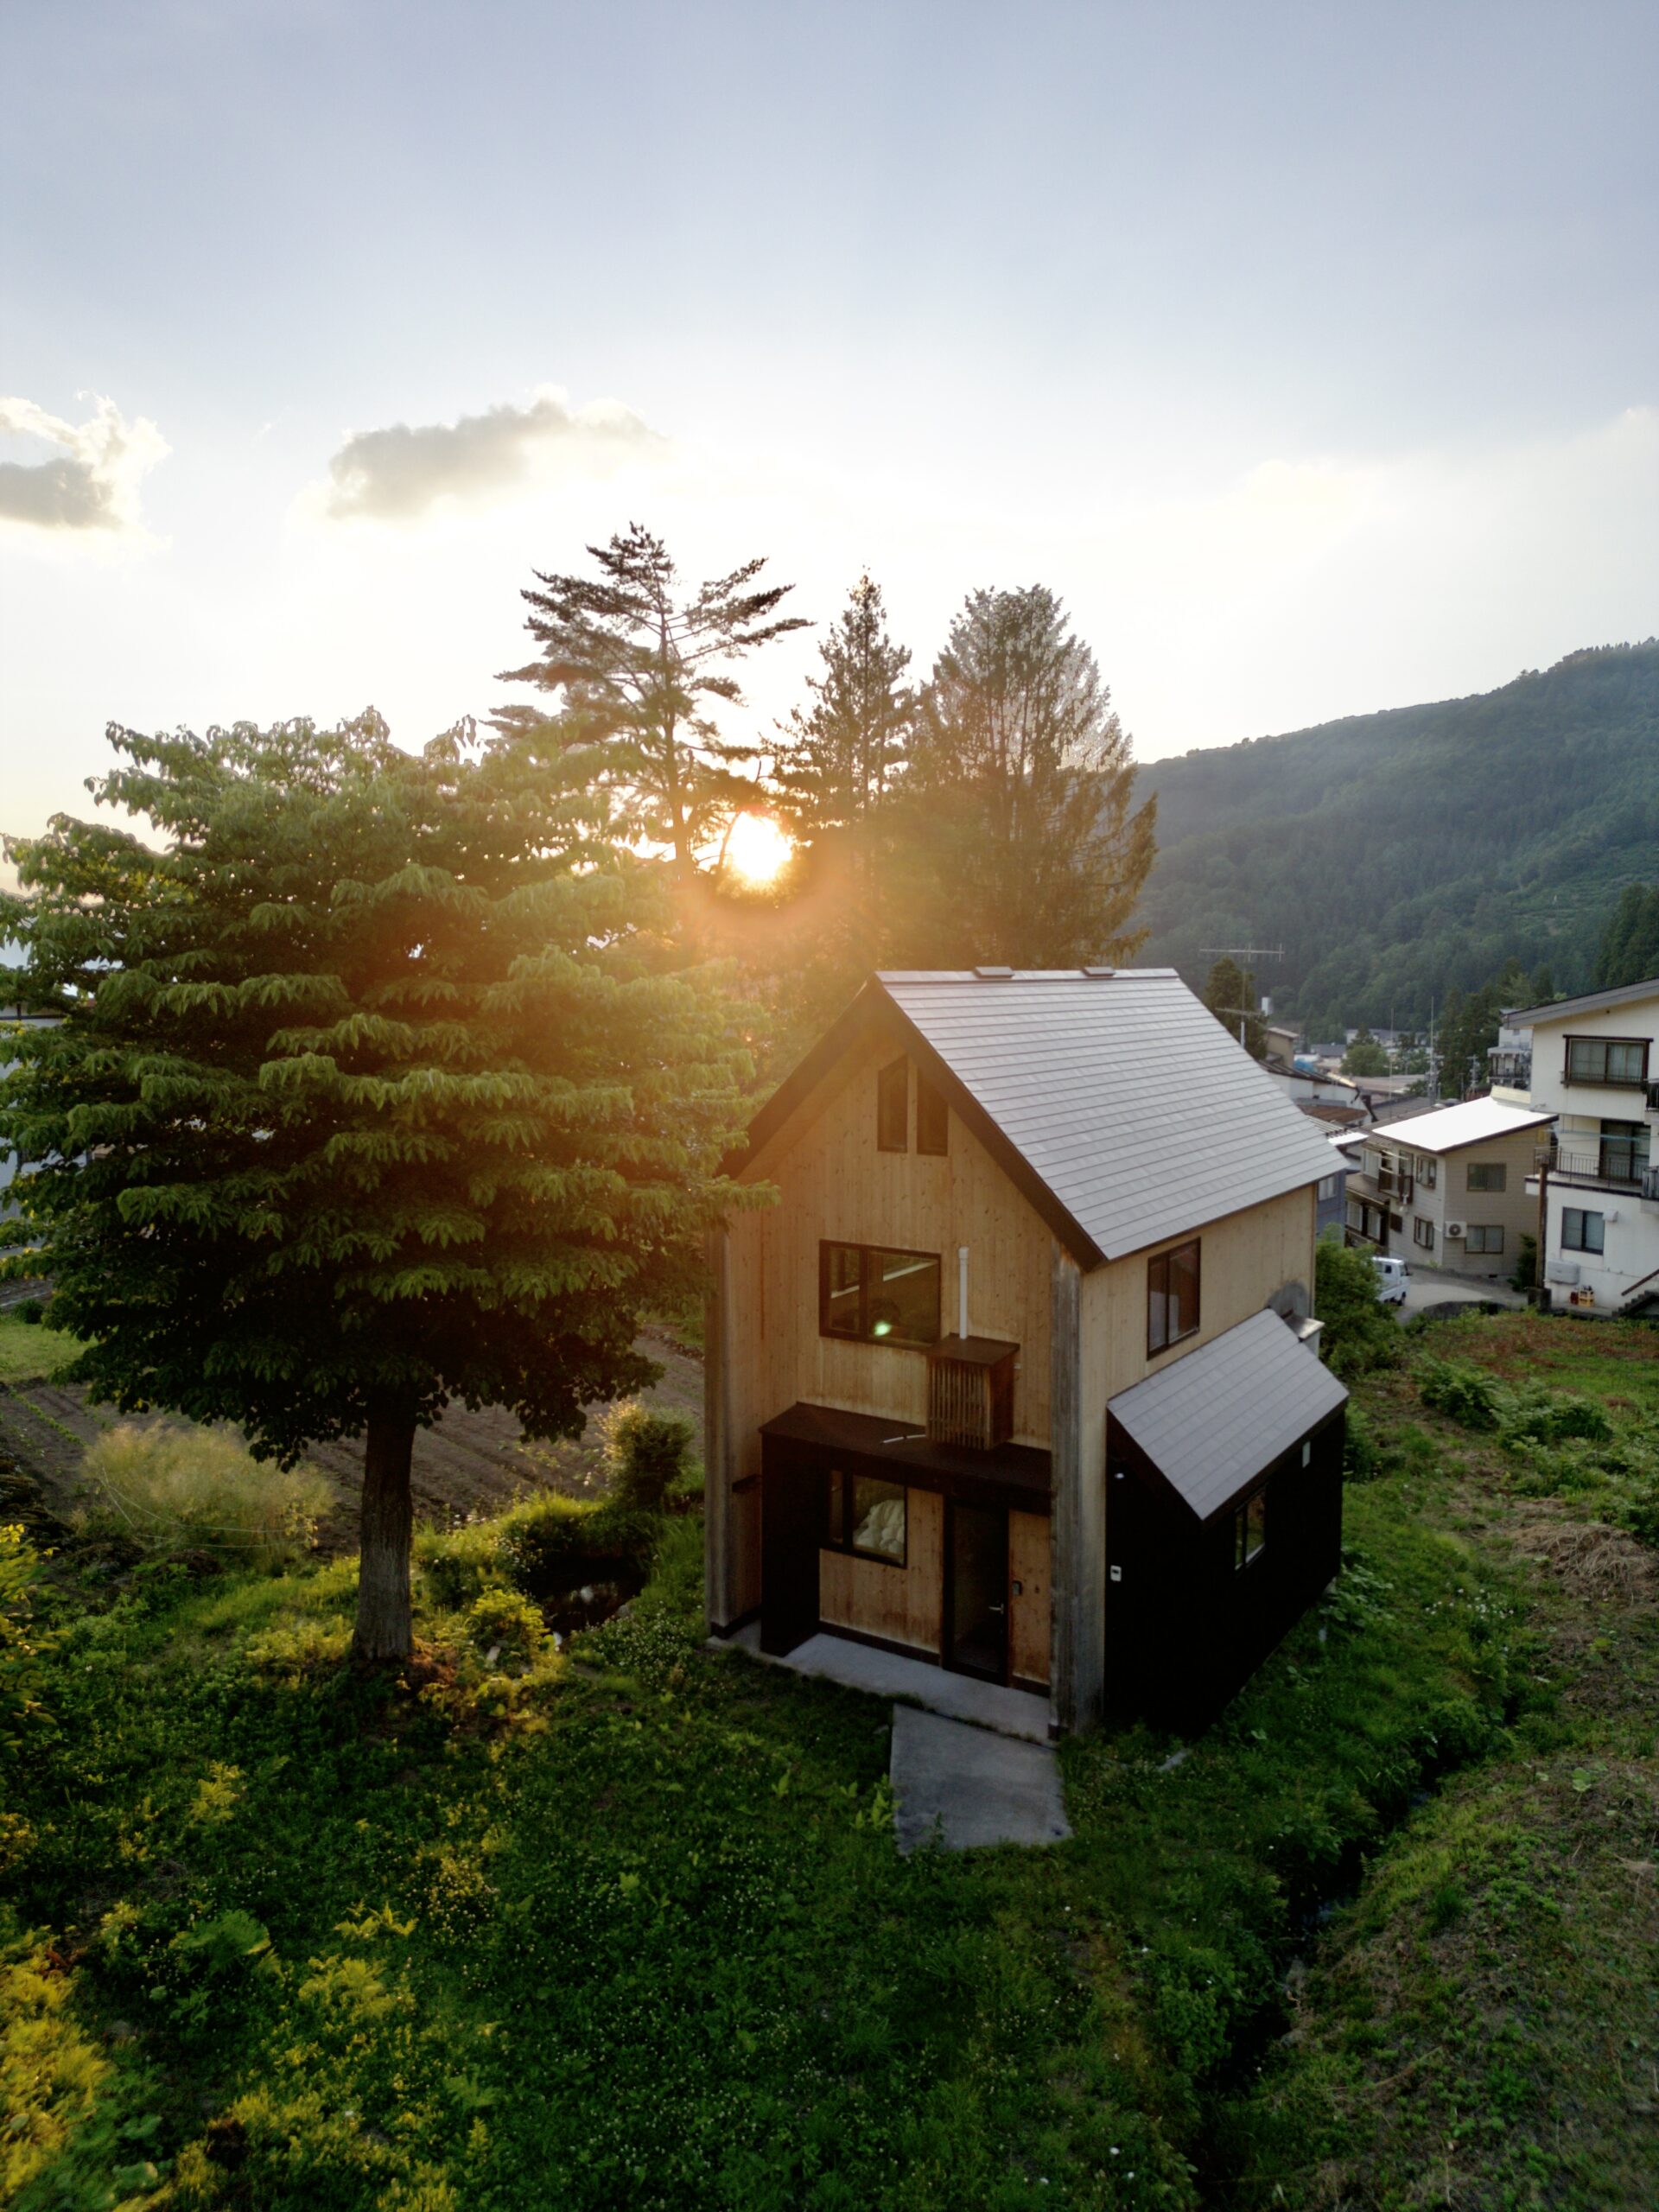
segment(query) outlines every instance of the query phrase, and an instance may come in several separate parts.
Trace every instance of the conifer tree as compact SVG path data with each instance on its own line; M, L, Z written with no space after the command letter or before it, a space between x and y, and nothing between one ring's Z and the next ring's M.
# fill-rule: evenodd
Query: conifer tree
M754 789L738 767L758 760L760 748L724 739L710 711L711 703L741 704L742 694L731 669L747 654L808 623L777 612L792 586L753 588L765 562L759 557L683 596L675 564L663 541L633 523L603 547L589 546L599 575L535 572L537 587L522 593L531 611L525 626L540 645L540 658L500 676L503 681L530 683L557 697L606 747L604 774L611 787L628 798L637 829L672 851L677 874L683 883L695 873L696 850L723 810L742 806ZM497 728L529 730L541 719L533 708L507 707L493 718Z
M151 738L111 728L121 765L94 786L99 801L150 824L151 836L57 817L46 836L12 846L25 892L8 921L28 950L27 989L66 1017L20 1039L0 1090L0 1135L29 1161L4 1241L56 1280L55 1315L84 1342L72 1376L117 1406L239 1422L256 1452L288 1464L311 1441L362 1433L365 1457L356 1652L376 1662L410 1651L410 1456L416 1433L453 1400L509 1406L534 1435L580 1433L583 1403L638 1389L654 1371L633 1348L641 1312L692 1287L702 1226L740 1197L718 1174L747 1070L725 1000L707 976L663 973L653 943L664 873L621 849L589 754L555 725L480 747L462 730L404 754L372 714L332 731L302 721Z
M895 953L902 964L944 965L985 963L1060 967L1127 957L1145 937L1129 925L1155 851L1154 801L1132 810L1135 770L1128 743L1089 646L1067 628L1062 603L1046 587L976 591L968 596L923 693L903 798L904 883L894 912Z
M846 608L819 645L823 673L806 681L813 702L804 712L797 709L783 731L775 768L780 795L809 837L850 830L880 807L902 770L915 705L913 690L903 680L912 656L888 636L881 589L867 574L852 588Z
M1256 1006L1255 975L1242 969L1230 957L1224 957L1214 964L1205 989L1204 1002L1231 1035L1242 1043L1253 1058L1261 1059L1266 1057L1266 1023Z

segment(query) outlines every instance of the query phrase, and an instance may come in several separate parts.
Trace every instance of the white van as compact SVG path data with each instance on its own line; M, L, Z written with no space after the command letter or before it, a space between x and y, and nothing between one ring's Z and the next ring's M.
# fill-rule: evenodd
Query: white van
M1402 1304L1406 1297L1408 1271L1406 1262L1402 1259L1380 1255L1372 1255L1372 1264L1377 1277L1376 1294L1379 1301L1387 1304Z

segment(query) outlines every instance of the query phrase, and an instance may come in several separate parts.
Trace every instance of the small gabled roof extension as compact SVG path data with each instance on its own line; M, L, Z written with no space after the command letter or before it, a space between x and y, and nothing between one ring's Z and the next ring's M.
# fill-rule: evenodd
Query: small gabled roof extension
M1263 1311L1109 1400L1109 1414L1202 1522L1227 1509L1266 1470L1342 1406L1350 1394L1313 1352L1299 1344L1276 1313Z
M944 1090L956 1109L1084 1267L1118 1257L1318 1180L1332 1172L1328 1142L1170 969L897 972L877 975L752 1122L746 1172L761 1172L765 1148L869 1022L883 1022Z

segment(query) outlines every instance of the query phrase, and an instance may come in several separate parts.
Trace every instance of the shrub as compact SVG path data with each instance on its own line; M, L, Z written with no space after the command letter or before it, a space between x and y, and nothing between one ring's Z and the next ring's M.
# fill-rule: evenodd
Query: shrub
M1519 1395L1504 1424L1506 1438L1551 1443L1576 1438L1602 1443L1613 1437L1613 1424L1605 1408L1592 1400L1570 1394L1555 1394L1536 1385Z
M1487 1371L1463 1362L1424 1361L1419 1377L1419 1391L1424 1404L1466 1428L1478 1432L1498 1429L1503 1421L1505 1395L1497 1379Z
M144 1430L124 1423L98 1440L86 1452L82 1472L93 1500L77 1517L86 1534L118 1540L152 1557L197 1551L268 1570L294 1560L309 1548L330 1495L326 1480L313 1469L282 1470L255 1459L227 1431L156 1426Z
M1536 1236L1522 1231L1520 1236L1516 1265L1510 1279L1510 1287L1519 1293L1529 1293L1538 1286L1538 1248Z
M27 1324L36 1326L45 1319L46 1309L45 1302L36 1297L31 1297L20 1302L15 1310L19 1319Z
M52 1640L37 1628L34 1618L34 1592L45 1571L41 1555L29 1542L22 1525L0 1526L0 1745L16 1745L25 1726L42 1716L38 1694L42 1675L41 1660Z
M469 1638L482 1653L493 1652L512 1663L529 1665L545 1637L545 1626L539 1608L527 1597L517 1590L499 1586L484 1590L466 1611L466 1624Z
M634 1400L612 1407L601 1419L604 1457L609 1480L609 1497L625 1506L652 1513L661 1511L666 1490L683 1476L695 1433L691 1422L683 1416L653 1412Z
M430 1602L446 1611L463 1611L486 1589L501 1587L509 1579L509 1563L504 1557L499 1522L469 1522L448 1531L426 1527L416 1531L412 1553Z
M1331 1370L1344 1379L1396 1363L1401 1355L1400 1328L1389 1310L1378 1303L1376 1275L1366 1254L1332 1241L1320 1240L1316 1251L1315 1310L1324 1323L1323 1348Z
M619 1567L643 1575L660 1527L658 1516L611 1499L594 1507L552 1493L528 1499L508 1510L496 1523L502 1564L515 1586L534 1597L556 1595L594 1579L613 1579Z

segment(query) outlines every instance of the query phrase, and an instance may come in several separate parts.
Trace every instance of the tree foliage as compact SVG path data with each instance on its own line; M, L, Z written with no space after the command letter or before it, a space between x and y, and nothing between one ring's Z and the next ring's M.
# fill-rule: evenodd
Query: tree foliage
M1601 933L1625 885L1659 881L1659 641L1573 654L1487 695L1351 717L1315 728L1153 762L1141 772L1159 801L1160 857L1146 889L1147 955L1202 980L1204 946L1241 942L1282 945L1286 957L1272 972L1275 1001L1313 1037L1332 1037L1359 1022L1424 1029L1452 985L1474 991L1513 954L1530 969L1547 961L1567 990L1592 985Z
M1593 980L1596 988L1616 988L1659 976L1659 884L1632 883L1626 886L1602 936L1597 955Z
M708 975L663 973L661 873L621 848L593 753L554 723L480 747L458 731L407 755L372 714L332 731L303 721L152 738L111 728L120 766L93 786L100 804L134 815L153 835L57 817L46 836L12 848L28 896L17 918L32 993L67 1007L64 1021L23 1035L0 1090L0 1135L29 1162L4 1239L57 1280L54 1318L85 1341L73 1376L125 1412L154 1407L241 1425L257 1453L290 1464L309 1440L365 1435L365 1532L358 1647L372 1657L408 1649L409 1457L415 1431L453 1400L509 1406L533 1434L579 1433L584 1403L635 1390L653 1371L632 1348L641 1313L690 1289L701 1228L734 1198L715 1165L734 1131L746 1063L722 992Z
M1258 1009L1255 977L1229 957L1222 957L1211 969L1204 994L1204 1004L1255 1059L1266 1058L1266 1020Z
M757 558L683 594L675 563L662 540L632 523L602 547L589 546L599 575L535 572L537 587L521 594L531 610L525 626L541 647L539 658L500 677L550 691L605 745L605 780L630 800L634 826L671 851L683 881L695 872L697 849L722 813L753 796L753 785L737 768L759 758L759 747L723 738L712 709L742 702L734 666L749 653L807 623L777 612L792 586L756 588L764 561ZM534 709L510 706L494 717L498 728L526 730L539 719Z
M1341 1062L1342 1072L1359 1077L1384 1076L1389 1072L1389 1064L1387 1051L1372 1035L1368 1027L1362 1027L1345 1051Z
M780 798L809 836L852 830L870 817L894 789L905 766L915 709L915 692L904 680L912 654L889 637L881 589L866 573L852 588L846 607L820 644L821 673L806 679L811 704L796 710L780 733L775 771Z
M1141 940L1129 925L1154 855L1154 807L1132 808L1135 772L1128 743L1089 646L1067 628L1060 601L1044 586L1015 590L976 590L967 597L924 690L903 796L903 853L892 927L900 964L1064 967L1125 957Z
M1326 1236L1317 1243L1314 1310L1324 1324L1321 1349L1332 1371L1345 1382L1368 1371L1396 1364L1400 1357L1400 1325L1377 1298L1377 1276L1369 1255Z

